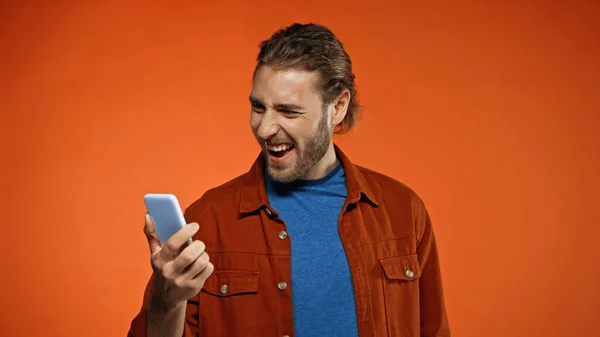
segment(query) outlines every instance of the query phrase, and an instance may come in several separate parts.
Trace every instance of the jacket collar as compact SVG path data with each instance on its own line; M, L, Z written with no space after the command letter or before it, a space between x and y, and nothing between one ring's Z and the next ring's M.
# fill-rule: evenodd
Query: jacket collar
M259 154L248 172L244 176L241 188L241 199L239 211L242 213L250 213L264 207L269 206L264 177L265 163L262 153ZM333 145L337 156L342 164L346 176L347 192L346 206L361 201L366 201L377 208L379 203L376 199L369 184L358 166L352 163L350 160L336 144Z

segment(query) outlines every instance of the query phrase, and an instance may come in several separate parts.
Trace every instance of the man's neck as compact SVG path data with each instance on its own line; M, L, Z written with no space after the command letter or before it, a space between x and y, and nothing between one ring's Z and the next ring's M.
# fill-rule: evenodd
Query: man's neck
M326 176L330 172L335 169L338 163L338 159L334 148L333 143L331 143L327 152L323 157L303 179L310 180L314 180L322 178Z

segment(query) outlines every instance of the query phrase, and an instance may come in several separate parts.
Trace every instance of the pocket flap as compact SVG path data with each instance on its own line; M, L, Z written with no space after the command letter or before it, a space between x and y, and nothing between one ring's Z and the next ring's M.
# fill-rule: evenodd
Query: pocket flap
M411 255L401 256L397 256L380 259L379 261L384 271L385 275L388 279L399 280L403 280L410 281L419 278L421 275L421 270L417 254L413 254Z
M224 297L247 293L256 293L258 290L260 273L257 271L231 270L222 270L216 271L206 280L202 290L214 295Z

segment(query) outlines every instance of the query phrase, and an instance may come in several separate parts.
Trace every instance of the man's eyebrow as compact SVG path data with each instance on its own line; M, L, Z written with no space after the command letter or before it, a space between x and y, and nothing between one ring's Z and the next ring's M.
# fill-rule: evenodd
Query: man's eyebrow
M250 103L254 106L260 107L264 107L265 105L259 100L251 96L249 98Z
M276 103L275 105L274 103L274 108L278 110L299 111L303 111L306 109L305 108L299 105L293 104L280 103ZM260 100L254 97L250 96L249 99L250 102L253 106L258 107L264 108L266 106Z
M294 104L287 104L279 103L274 105L275 109L279 110L296 111L303 111L304 109L302 106Z

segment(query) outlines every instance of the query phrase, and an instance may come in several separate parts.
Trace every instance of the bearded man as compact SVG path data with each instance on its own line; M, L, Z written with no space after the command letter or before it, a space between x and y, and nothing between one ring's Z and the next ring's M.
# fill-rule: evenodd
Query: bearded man
M351 60L342 44L328 28L314 24L294 24L275 33L261 44L249 97L250 125L261 150L248 172L206 192L183 212L188 224L161 246L148 214L144 229L150 246L153 274L147 286L142 308L131 324L129 337L154 336L279 336L283 337L338 336L450 337L444 300L438 251L430 217L421 199L404 184L388 176L354 164L333 141L333 134L351 131L360 112Z

